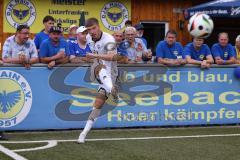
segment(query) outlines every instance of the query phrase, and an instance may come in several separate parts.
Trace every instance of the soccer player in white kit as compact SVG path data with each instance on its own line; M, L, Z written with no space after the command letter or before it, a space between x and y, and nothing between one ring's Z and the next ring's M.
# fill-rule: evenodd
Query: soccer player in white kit
M115 84L118 73L117 64L117 60L122 57L117 55L117 50L114 38L109 34L101 31L98 20L95 18L89 18L86 22L85 27L86 25L89 35L87 38L87 43L89 44L90 48L93 53L87 53L86 57L95 60L91 67L91 80L93 80L93 76L100 84L98 89L98 93L94 102L92 111L89 116L84 129L79 136L77 143L85 143L85 138L92 127L98 116L100 115L101 109L109 96L111 95L114 100L118 100L118 90Z

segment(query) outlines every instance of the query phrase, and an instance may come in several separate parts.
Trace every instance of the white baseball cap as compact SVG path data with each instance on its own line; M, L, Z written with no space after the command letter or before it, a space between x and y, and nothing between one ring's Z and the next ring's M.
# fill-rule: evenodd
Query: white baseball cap
M240 35L238 35L236 39L236 41L240 41Z
M76 34L81 33L87 30L88 29L84 26L80 26L77 30L76 32L78 33Z

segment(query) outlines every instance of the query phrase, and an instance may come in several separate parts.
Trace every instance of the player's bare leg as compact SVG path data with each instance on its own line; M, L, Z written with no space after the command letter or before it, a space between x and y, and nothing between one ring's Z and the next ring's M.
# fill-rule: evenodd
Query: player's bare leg
M101 83L100 87L98 91L98 94L94 103L94 106L92 111L88 119L83 131L81 133L78 139L78 143L84 143L85 141L85 139L88 133L91 129L94 123L97 119L101 112L101 109L107 99L108 94L111 93L113 97L113 98L118 97L117 95L117 91L114 86L112 82L111 76L108 75L104 66L100 68L97 73L102 84Z
M98 93L98 94L94 103L94 106L92 112L90 114L83 131L81 133L79 137L77 142L80 143L84 143L85 141L85 139L88 133L91 129L94 123L97 119L101 112L101 109L104 104L106 100L107 99L105 95L101 93Z

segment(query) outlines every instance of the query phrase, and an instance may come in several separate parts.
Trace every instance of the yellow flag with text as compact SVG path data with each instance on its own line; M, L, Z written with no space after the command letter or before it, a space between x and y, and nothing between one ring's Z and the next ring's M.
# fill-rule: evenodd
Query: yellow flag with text
M56 23L61 23L65 33L69 32L68 31L68 27L73 24L79 25L80 17L83 12L85 19L92 17L97 18L103 31L110 32L110 33L114 31L119 30L123 28L125 23L131 16L131 1L127 0L118 0L114 1L108 0L40 0L4 0L4 21L3 32L8 33L14 33L18 25L22 24L26 24L30 26L32 33L37 33L41 31L44 27L42 23L43 18L47 15L54 17Z

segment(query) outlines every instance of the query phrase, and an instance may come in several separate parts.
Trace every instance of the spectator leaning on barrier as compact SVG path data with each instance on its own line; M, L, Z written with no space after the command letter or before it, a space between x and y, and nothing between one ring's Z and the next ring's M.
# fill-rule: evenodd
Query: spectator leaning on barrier
M22 64L23 65L27 68L29 68L31 64L37 63L38 61L38 55L37 50L34 43L31 39L29 39L30 30L29 26L25 25L20 25L17 27L16 34L6 39L6 40L3 46L2 58L4 63Z
M194 38L193 41L185 46L184 51L183 51L186 58L187 63L189 64L193 64L200 65L201 68L209 68L214 62L213 58L211 54L210 48L206 44L202 44L204 43L204 39L202 38Z
M153 53L148 52L148 51L142 40L138 38L136 38L136 29L133 27L127 27L125 30L125 39L130 42L130 46L127 50L128 56L128 63L130 63L143 62L143 58L144 56L147 57L151 55Z
M87 45L87 41L86 37L88 33L87 28L85 26L81 26L77 29L76 34L77 32L77 41L75 41L69 42L70 58L70 62L73 63L86 63L91 62L90 59L86 58L86 54L89 53L91 53L91 50L88 44Z
M36 35L34 41L35 44L37 49L39 50L40 48L41 43L46 39L50 38L49 37L49 31L52 26L54 26L54 21L55 21L53 17L48 15L49 16L45 16L43 20L44 28L42 31L37 34Z
M69 48L68 43L61 37L62 35L62 28L58 26L54 26L50 29L49 34L49 38L42 42L41 46L40 47L40 54L39 52L40 61L43 63L47 63L49 68L51 69L53 67L57 64L63 64L68 62Z
M66 41L70 42L73 42L77 40L77 32L78 26L74 24L70 26L69 29L68 40Z
M177 35L176 31L172 30L169 30L166 35L165 40L159 42L156 48L156 52L157 62L163 64L173 66L177 66L186 64L186 61L183 53L183 49L182 45L178 42L176 42Z
M124 40L123 32L120 30L118 31L116 31L112 34L116 42L117 47L117 51L118 55L122 56L122 57L119 61L118 59L118 63L128 63L128 57L127 57L128 55L126 50L127 48L127 46L124 46L123 40ZM127 44L125 45L128 45L128 43L126 40Z
M240 64L240 35L238 35L236 39L234 51L235 51L236 59L237 57L236 63L239 64Z
M229 43L229 38L227 33L223 32L218 34L218 43L215 43L212 47L211 49L213 57L214 57L215 61L216 64L221 65L234 64L236 59L235 58L235 54L233 46Z

